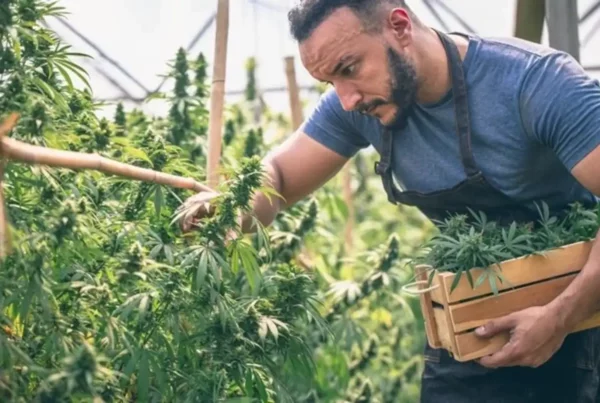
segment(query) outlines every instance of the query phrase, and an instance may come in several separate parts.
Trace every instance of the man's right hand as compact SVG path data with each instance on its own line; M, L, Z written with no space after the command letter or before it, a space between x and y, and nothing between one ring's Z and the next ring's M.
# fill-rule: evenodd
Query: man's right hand
M271 224L278 212L294 204L319 188L335 175L344 165L348 159L335 153L306 135L302 131L298 131L269 153L263 161L266 173L270 180L269 186L273 187L284 199L280 200L276 198L270 199L259 193L254 201L253 213L263 225L267 226ZM220 194L216 192L201 192L187 199L177 212L183 232L189 232L198 220L214 214L214 208L209 202ZM252 231L248 222L245 222L244 231Z
M189 232L196 224L202 218L212 215L214 212L214 207L211 203L212 200L219 196L219 193L215 191L209 192L204 192L204 191L188 198L178 209L177 214L180 215L179 219L181 227L184 232Z

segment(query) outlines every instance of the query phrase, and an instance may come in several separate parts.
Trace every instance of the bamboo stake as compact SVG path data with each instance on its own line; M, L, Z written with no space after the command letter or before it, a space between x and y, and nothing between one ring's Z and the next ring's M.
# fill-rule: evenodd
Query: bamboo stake
M343 169L342 176L343 196L348 209L348 219L346 223L345 230L345 242L347 250L351 250L353 246L353 227L355 223L355 211L353 201L353 195L351 183L352 178L351 165L349 162Z
M4 203L4 199L2 183L4 176L4 171L5 161L3 157L3 142L0 140L0 216L0 260L4 260L11 250L11 242L10 233L8 227L8 221ZM3 140L16 124L18 120L18 114L11 114L8 118L0 124L0 139Z
M8 226L4 203L3 191L0 188L0 259L2 260L10 253L11 249L11 243L10 234L8 230Z
M289 56L285 58L285 66L288 88L289 99L292 118L292 128L294 131L298 129L302 123L303 119L303 115L299 93L299 88L297 82L293 56Z
M212 189L192 179L164 173L119 162L94 154L52 149L45 147L32 145L10 138L6 136L18 122L19 114L13 113L4 121L0 125L0 241L0 258L4 258L10 249L10 240L1 184L4 164L7 160L16 161L36 165L41 165L78 170L95 170L105 173L141 181L152 182L157 184L203 192L214 192Z
M222 118L223 112L225 85L228 35L229 15L229 0L218 0L216 27L215 46L215 55L213 67L213 76L211 92L211 103L209 127L209 140L208 138L209 149L207 165L207 171L208 185L212 187L217 187L219 180L218 175L219 163L221 151Z
M105 173L141 181L151 182L172 187L193 190L197 192L205 191L212 192L210 188L192 179L164 173L119 162L94 154L57 150L28 144L12 139L4 137L2 141L2 151L5 159L36 165L44 165L61 168L95 170Z
M95 170L105 173L141 181L151 182L172 187L193 190L197 192L213 192L212 189L192 179L165 173L120 162L95 154L60 150L28 144L5 136L14 126L18 119L18 114L11 114L0 126L0 150L2 159L21 162L36 165L41 165L78 170Z

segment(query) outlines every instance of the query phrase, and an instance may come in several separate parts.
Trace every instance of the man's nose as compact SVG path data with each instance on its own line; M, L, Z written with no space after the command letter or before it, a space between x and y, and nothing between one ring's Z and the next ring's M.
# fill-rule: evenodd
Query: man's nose
M336 84L335 88L339 98L342 106L345 111L351 111L356 109L360 103L362 99L362 97L355 87L347 84Z

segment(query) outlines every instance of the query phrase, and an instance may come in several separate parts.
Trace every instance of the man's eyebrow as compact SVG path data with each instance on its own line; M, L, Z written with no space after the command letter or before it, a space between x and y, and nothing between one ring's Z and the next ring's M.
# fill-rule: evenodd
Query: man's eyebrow
M345 55L347 56L343 56L336 65L334 69L331 74L333 76L335 76L350 59L352 59L352 56Z

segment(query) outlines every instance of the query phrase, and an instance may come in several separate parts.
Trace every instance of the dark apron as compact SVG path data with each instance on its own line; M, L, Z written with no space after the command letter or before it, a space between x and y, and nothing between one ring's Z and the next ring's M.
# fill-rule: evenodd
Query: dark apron
M475 362L462 363L455 360L443 349L434 349L427 345L425 351L425 366L422 378L421 401L426 403L515 402L561 402L569 403L600 402L598 391L598 365L600 329L593 329L568 336L560 350L544 365L538 368L513 367L496 369L488 369ZM455 108L456 125L462 162L467 178L452 188L428 193L409 191L400 191L394 184L392 173L393 136L391 130L384 130L380 161L376 163L375 170L382 178L384 188L391 203L414 206L421 210L429 219L442 221L451 214L461 213L469 215L468 209L485 212L489 219L505 224L515 221L522 222L532 222L538 219L537 209L515 200L497 189L488 182L474 160L471 145L471 132L466 84L459 52L453 41L443 33L438 32L449 60ZM559 214L567 207L550 199L544 200L554 214Z

